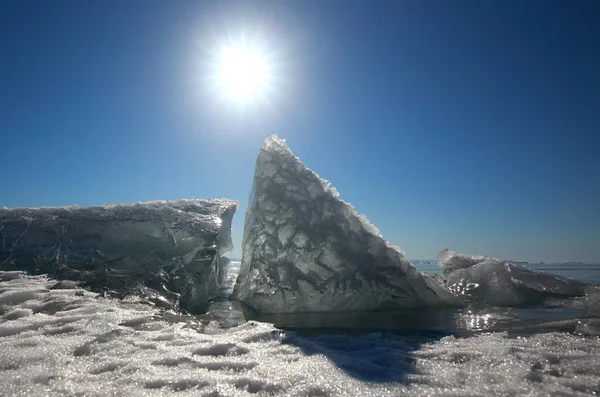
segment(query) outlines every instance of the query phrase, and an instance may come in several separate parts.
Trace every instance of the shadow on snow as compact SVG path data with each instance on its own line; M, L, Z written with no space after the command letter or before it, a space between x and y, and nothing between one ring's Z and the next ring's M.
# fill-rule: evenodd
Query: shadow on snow
M252 316L254 320L273 323L277 328L288 331L281 342L300 348L305 355L322 355L326 357L338 367L352 377L369 382L395 382L406 383L407 375L417 373L412 352L420 349L423 344L436 341L447 335L453 334L450 322L454 316L447 317L439 311L420 311L411 310L400 312L355 312L333 313L307 313Z

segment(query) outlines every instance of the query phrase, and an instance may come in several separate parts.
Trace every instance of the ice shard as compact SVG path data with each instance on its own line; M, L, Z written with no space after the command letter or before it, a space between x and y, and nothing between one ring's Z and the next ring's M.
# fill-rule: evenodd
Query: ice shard
M0 209L0 270L25 270L33 274L50 274L58 278L77 280L90 289L112 293L122 296L132 293L140 294L159 303L176 306L189 312L198 313L205 310L209 300L216 294L228 261L222 254L232 249L231 222L238 205L235 201L220 199L203 200L190 199L87 207L74 206L57 208L28 208Z
M438 262L442 270L442 278L447 288L457 296L469 301L477 301L502 306L512 306L527 305L539 303L549 298L565 298L585 295L586 284L577 280L566 279L544 272L528 268L517 263L479 255L475 256L459 254L452 250L446 248L438 255Z
M352 205L341 200L336 190L301 162L290 150L284 141L276 136L268 136L265 141L257 159L252 191L245 218L242 262L233 297L262 313L342 311L426 307L455 304L459 301L429 276L421 273L405 259L400 249L385 241L378 230L363 216L358 214Z

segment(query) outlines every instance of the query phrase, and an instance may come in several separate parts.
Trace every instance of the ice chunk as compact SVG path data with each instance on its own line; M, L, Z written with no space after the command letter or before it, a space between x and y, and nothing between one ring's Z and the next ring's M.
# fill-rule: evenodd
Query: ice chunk
M489 258L479 255L471 256L463 254L459 254L454 251L449 249L445 249L438 254L438 262L442 270L442 274L448 274L455 270L460 269L468 268L478 263L482 262L486 260L490 260L499 261L493 258Z
M283 140L274 135L266 138L257 160L252 192L246 214L243 244L243 254L239 277L232 296L263 313L340 311L437 306L455 304L459 301L429 276L421 273L404 258L401 251L384 240L378 230L365 217L358 214L353 206L339 199L337 191L302 163L290 150Z
M167 300L179 304L181 308L194 313L204 311L209 300L217 293L219 281L224 279L222 265L229 263L221 256L231 249L231 221L238 204L234 201L223 199L203 200L183 200L82 207L0 209L0 270L25 270L33 274L47 273L60 278L80 280L84 286L101 291L114 291L121 296L137 291L161 301Z
M511 306L534 304L553 297L569 297L585 295L586 284L577 280L563 279L551 274L527 268L519 264L488 257L459 254L452 250L446 249L438 255L438 261L442 271L445 284L452 293L467 300L487 302L494 305Z

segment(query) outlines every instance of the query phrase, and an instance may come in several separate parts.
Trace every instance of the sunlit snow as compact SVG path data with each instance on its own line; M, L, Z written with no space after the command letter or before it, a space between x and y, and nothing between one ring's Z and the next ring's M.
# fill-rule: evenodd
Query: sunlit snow
M552 332L517 336L504 332L478 334L465 338L440 333L330 332L310 332L280 330L270 324L255 321L243 322L231 328L223 328L223 318L182 316L139 303L110 299L79 289L55 289L57 282L42 276L32 277L17 273L0 272L0 391L4 396L57 395L172 395L231 396L269 395L314 396L448 396L494 394L507 395L550 395L581 396L600 391L600 343L597 324L588 322L583 334Z

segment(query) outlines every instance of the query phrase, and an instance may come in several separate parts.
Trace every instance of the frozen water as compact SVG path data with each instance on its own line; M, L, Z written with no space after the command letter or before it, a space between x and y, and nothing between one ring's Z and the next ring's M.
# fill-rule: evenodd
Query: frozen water
M97 291L102 291L122 297L130 293L141 294L156 304L179 304L182 309L192 312L205 311L209 300L217 294L219 283L224 280L228 260L221 256L231 249L231 221L237 207L237 202L223 199L208 200L182 200L84 207L0 209L0 270L26 270L33 274L47 273L63 279L83 280L83 285Z
M197 396L239 396L264 395L287 396L473 396L492 395L515 396L588 396L600 393L600 350L598 323L588 322L586 327L567 333L554 326L539 326L544 333L524 333L517 335L508 332L478 333L468 337L439 334L420 335L411 333L313 331L309 333L279 329L270 324L252 321L225 328L203 316L182 316L131 301L106 298L78 288L53 289L57 282L46 277L0 272L0 394L7 396L128 396L192 395Z
M583 296L586 290L586 284L576 280L564 279L554 275L525 267L516 263L482 256L471 256L457 253L452 250L446 249L439 253L439 264L441 268L445 285L455 294L467 300L480 301L495 305L503 305L508 306L534 304L539 303L548 298Z
M239 277L233 293L234 297L262 313L339 311L425 307L458 304L458 300L429 276L421 273L405 259L400 249L385 241L375 226L364 216L358 214L354 207L338 198L337 191L302 163L290 150L283 140L274 135L266 138L258 156L250 201L246 212L243 245L243 254Z
M450 249L445 249L438 254L438 263L442 271L442 274L448 274L455 270L468 268L478 263L486 261L500 262L498 259L485 257L481 255L476 255L472 256L458 253Z

